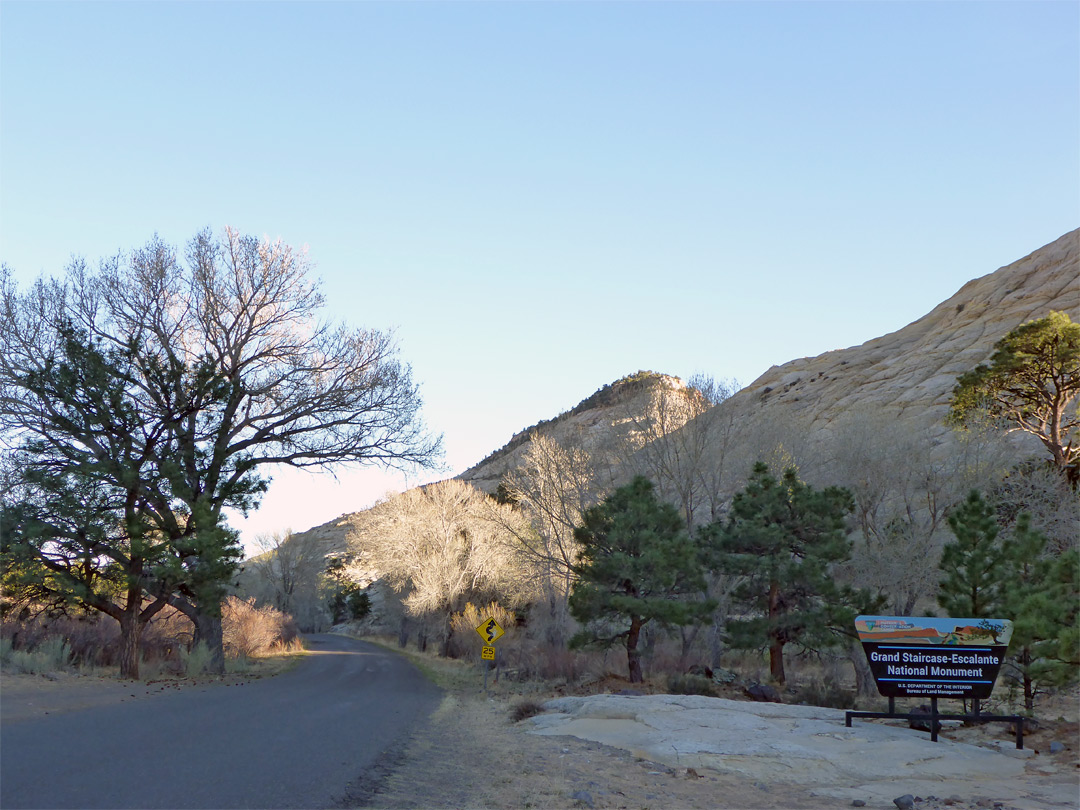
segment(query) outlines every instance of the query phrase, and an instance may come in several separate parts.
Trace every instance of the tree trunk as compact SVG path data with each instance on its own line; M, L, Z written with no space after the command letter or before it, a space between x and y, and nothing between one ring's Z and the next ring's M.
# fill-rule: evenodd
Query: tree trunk
M223 646L223 631L222 620L220 616L213 616L201 609L197 614L195 620L195 632L192 644L205 643L210 652L211 656L207 669L208 674L225 675L225 664Z
M446 617L444 632L444 637L440 652L440 656L444 658L450 657L451 645L453 634L452 613Z
M710 629L710 667L715 669L721 666L723 654L725 650L724 635L726 623L724 620L714 619Z
M692 648L697 638L701 626L696 624L690 627L684 626L680 626L680 638L681 644L678 668L680 673L685 673L690 665L689 660Z
M398 646L403 649L407 646L409 635L409 622L407 617L403 615L400 620L398 634Z
M783 686L786 681L783 658L783 650L784 642L775 636L771 638L769 650L770 652L770 673L771 677L779 686Z
M216 616L202 604L195 604L191 597L172 594L164 600L188 618L194 626L192 646L204 642L211 654L211 659L207 668L209 674L225 674L223 643L223 631L220 605L216 608Z
M856 684L856 695L862 697L870 697L877 693L876 684L866 658L865 653L860 642L854 641L849 646L848 651L849 659L853 666Z
M548 596L548 625L545 629L545 636L548 644L557 649L564 650L567 646L567 606L565 597L555 594Z
M783 658L783 649L784 643L777 630L771 630L769 634L770 644L770 674L772 678L779 686L783 686L786 681ZM769 619L774 619L781 614L780 603L779 583L773 580L770 584L769 601Z
M120 668L120 677L135 680L139 680L140 650L140 641L143 624L137 612L138 605L135 605L135 613L130 609L124 611L120 616L121 644L119 664Z
M631 620L631 626L627 638L626 643L629 677L630 683L639 683L643 682L643 678L640 660L640 653L638 650L638 642L642 626L641 618L635 615Z
M1019 659L1021 665L1025 710L1029 714L1033 712L1034 708L1034 685L1030 673L1030 669L1032 661L1031 653L1029 648L1023 647Z

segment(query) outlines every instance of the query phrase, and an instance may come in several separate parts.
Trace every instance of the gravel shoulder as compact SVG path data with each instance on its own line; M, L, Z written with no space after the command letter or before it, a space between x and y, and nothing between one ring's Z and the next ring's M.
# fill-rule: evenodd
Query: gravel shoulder
M510 719L511 701L479 695L447 695L424 729L419 730L396 758L392 769L378 785L371 785L348 806L388 810L402 808L495 808L506 810L521 808L673 808L679 810L703 810L720 807L751 808L820 808L821 801L789 786L753 784L719 775L674 768L634 757L630 752L572 737L542 737L527 733L525 723L513 724Z
M572 737L542 737L528 733L529 722L511 722L512 699L460 693L447 695L432 717L395 756L383 776L344 806L396 810L403 808L597 808L692 810L715 808L793 810L852 807L853 798L834 798L793 785L650 762L621 749ZM1070 741L1068 750L1054 757L1038 754L1026 761L1023 776L1010 780L1008 792L992 782L968 784L896 781L896 797L912 792L917 810L985 810L1059 810L1080 805L1075 723L1053 735ZM999 736L997 729L964 729L971 743L978 737ZM895 804L867 797L865 807L895 810ZM1049 793L1066 798L1047 801L1032 797Z
M200 682L176 680L149 682L120 680L115 678L65 673L51 673L47 675L35 675L3 673L0 677L0 723L9 723L49 715L61 714L97 707L150 699L159 694L189 690L200 686L204 688L209 681ZM213 682L234 685L251 680L251 676L229 676Z

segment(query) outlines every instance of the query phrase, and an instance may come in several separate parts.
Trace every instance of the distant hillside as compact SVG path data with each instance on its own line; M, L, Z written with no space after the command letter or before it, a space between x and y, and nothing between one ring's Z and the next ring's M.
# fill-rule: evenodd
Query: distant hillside
M673 391L684 392L687 397L700 396L676 377L648 371L639 371L602 387L562 414L519 431L501 448L493 452L483 460L457 477L486 492L494 493L505 472L514 466L526 451L534 434L546 435L561 440L572 437L584 447L591 450L613 443L617 428L633 416L640 417L652 393L661 385ZM304 541L312 537L324 546L328 555L345 553L346 537L355 516L362 513L354 511L295 535Z
M560 441L565 441L572 438L576 444L590 451L612 443L619 428L632 417L640 418L654 392L661 386L689 397L701 396L678 378L649 371L640 371L602 387L573 408L552 419L544 421L516 433L506 445L456 477L492 494L507 471L517 465L527 450L533 434L545 435Z
M944 453L954 438L943 422L958 375L989 359L996 341L1021 323L1047 315L1051 310L1066 311L1074 321L1080 321L1080 228L1013 263L965 284L956 294L904 328L857 346L777 365L717 407L736 413L745 435L753 435L765 425L783 425L802 434L810 442L825 440L837 420L853 408L883 408L914 431L925 431ZM1026 442L1034 455L1042 452L1036 440Z
M717 407L737 422L736 438L746 446L735 449L748 459L756 452L752 444L772 424L812 442L826 440L840 418L855 408L883 408L912 430L928 433L940 453L948 452L953 437L943 420L957 375L988 359L997 340L1019 324L1059 309L1080 322L1080 233L1077 229L1010 265L965 284L956 294L907 327L854 347L796 360L774 367ZM650 372L640 372L604 386L566 413L518 432L506 445L457 477L487 492L494 492L506 471L520 460L534 431L563 441L572 438L588 451L610 444L631 413L640 415L658 385L696 395L677 378ZM316 533L331 554L343 552L351 515L347 514L303 534ZM1030 440L1032 455L1042 452L1036 441Z

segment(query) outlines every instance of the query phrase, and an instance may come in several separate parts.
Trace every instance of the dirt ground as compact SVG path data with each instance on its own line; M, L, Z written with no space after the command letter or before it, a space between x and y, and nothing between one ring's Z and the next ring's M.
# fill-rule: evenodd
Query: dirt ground
M852 802L813 796L795 786L760 782L706 771L699 773L637 759L628 752L570 737L542 737L526 733L525 724L512 722L511 711L520 696L488 696L475 689L449 692L427 725L402 747L385 753L374 772L350 787L337 806L377 808L488 808L504 810L523 808L626 808L630 810L691 810L721 808L774 810L851 807ZM145 700L174 689L213 688L214 683L169 682L143 683L72 675L38 676L4 674L0 680L0 722L131 700ZM1074 700L1063 707L1062 720L1049 723L1028 738L1027 746L1040 752L1028 760L1025 777L1033 785L1053 781L1078 787L1076 807L1080 807L1080 741ZM978 794L917 797L917 810L957 810L1058 808L1069 805L997 801L992 785L982 785ZM991 737L1007 739L1009 730L973 728L954 731L951 738L977 743ZM1054 741L1064 744L1065 750L1049 756L1049 745ZM222 683L243 681L237 675ZM907 792L898 783L897 796Z
M569 737L551 738L527 734L523 725L511 722L512 700L457 694L446 697L427 729L418 733L405 749L388 753L378 775L354 787L341 806L396 810L400 808L597 808L625 808L629 810L704 810L708 808L730 808L734 810L794 810L851 807L853 802L814 796L796 786L765 783L732 776L668 766L637 759L627 751ZM1033 757L1024 776L1034 785L1050 780L1076 786L1079 807L1077 724L1073 721L1031 736L1029 744L1047 747L1052 740L1064 740L1069 748L1052 759ZM978 793L917 796L915 806L919 810L966 810L1067 807L1071 805L998 801L992 785L982 785ZM969 742L1006 737L1006 729L961 729ZM908 792L898 783L897 797ZM866 804L896 810L893 805Z
M234 684L250 680L253 676L227 676L223 678L198 681L173 679L147 682L122 680L114 678L64 673L52 673L44 675L11 674L4 672L0 677L0 723L44 715L60 713L130 701L145 700L169 691L208 688L215 684Z
M511 722L509 701L478 696L453 695L446 697L427 729L417 734L404 751L391 752L380 779L356 786L341 806L381 808L497 808L501 810L589 807L598 808L667 808L673 810L705 810L709 808L818 808L822 804L802 791L788 787L741 783L735 779L677 769L638 759L626 751L570 737L551 738L532 735Z

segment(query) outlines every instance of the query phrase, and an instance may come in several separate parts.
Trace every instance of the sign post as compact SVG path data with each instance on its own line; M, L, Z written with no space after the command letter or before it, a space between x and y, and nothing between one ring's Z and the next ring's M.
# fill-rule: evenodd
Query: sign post
M1022 718L1015 716L994 716L980 714L979 701L990 696L1012 634L1012 621L1003 619L869 616L857 616L855 625L879 693L889 698L889 711L885 713L846 711L846 725L850 728L852 717L890 717L910 719L911 715L895 713L895 697L931 698L931 740L937 741L938 718L987 721L1000 719L1016 724L1017 749L1022 748ZM973 700L973 714L945 715L937 713L937 698Z
M483 687L486 693L488 673L490 666L487 662L496 660L496 651L493 644L505 633L494 617L490 617L474 629L484 641L485 645L481 652L481 658L485 661Z

